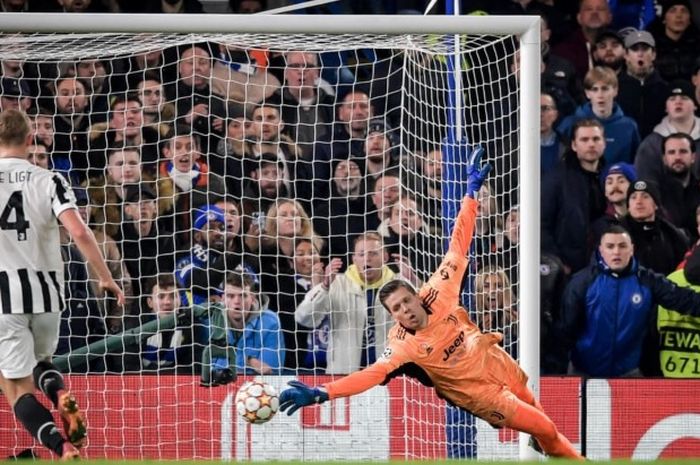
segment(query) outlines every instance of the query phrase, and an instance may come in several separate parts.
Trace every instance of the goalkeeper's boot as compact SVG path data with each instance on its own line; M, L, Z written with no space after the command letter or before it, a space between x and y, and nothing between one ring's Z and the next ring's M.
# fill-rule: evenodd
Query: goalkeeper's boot
M78 460L80 457L78 449L69 442L67 441L63 443L62 450L61 461L65 461Z
M78 407L75 397L69 391L64 391L59 395L58 410L61 416L63 422L66 435L72 445L79 448L85 445L87 433L85 417Z
M545 456L546 456L546 454L542 448L537 440L532 436L530 436L528 443L529 447L530 447L537 452Z

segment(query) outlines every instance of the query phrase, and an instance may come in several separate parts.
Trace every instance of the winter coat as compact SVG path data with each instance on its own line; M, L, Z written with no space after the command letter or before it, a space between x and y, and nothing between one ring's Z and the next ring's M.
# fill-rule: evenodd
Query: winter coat
M343 274L337 276L327 290L320 284L311 289L297 309L295 316L298 323L311 328L319 326L327 315L330 319L330 330L327 361L327 374L345 374L355 372L360 368L363 336L368 315L366 288L358 273L357 268L353 265ZM384 351L388 333L394 321L380 303L376 292L373 308L375 324L375 352L378 356ZM388 267L384 267L382 278L370 287L377 290L385 283L394 278L394 274Z
M605 211L604 198L597 173L589 173L582 169L575 154L570 152L562 163L553 171L544 176L542 184L541 244L542 251L553 254L560 258L565 265L576 271L586 266L590 258L589 239L590 224ZM598 199L602 205L591 205L591 198ZM592 189L598 190L592 197Z
M663 276L641 266L633 259L628 267L620 272L615 272L609 268L600 255L596 252L596 258L589 266L575 274L565 291L558 328L560 367L565 366L569 356L575 370L594 377L608 377L621 376L632 372L640 367L645 336L653 324L653 311L657 304L693 315L700 315L700 294L688 289L679 288Z

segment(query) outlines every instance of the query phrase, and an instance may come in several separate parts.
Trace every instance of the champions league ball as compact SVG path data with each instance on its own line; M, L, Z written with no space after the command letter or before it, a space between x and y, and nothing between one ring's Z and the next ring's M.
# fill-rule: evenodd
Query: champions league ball
M279 406L279 398L276 389L267 383L260 381L248 381L241 386L236 395L235 401L238 414L246 421L253 424L262 424L272 419L278 410Z

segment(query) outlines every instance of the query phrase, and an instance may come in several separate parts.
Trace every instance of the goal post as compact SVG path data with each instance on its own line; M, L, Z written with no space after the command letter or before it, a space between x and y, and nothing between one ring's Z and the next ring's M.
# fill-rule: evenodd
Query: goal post
M49 67L59 68L58 62L76 63L82 60L128 60L137 54L201 43L230 45L246 51L308 51L321 54L348 54L356 61L355 76L367 69L363 86L372 101L381 102L382 111L374 115L387 130L387 140L395 146L396 168L405 179L400 190L419 200L428 177L425 171L431 150L442 146L458 157L442 164L443 178L458 181L456 171L467 162L462 156L476 144L486 147L485 160L495 165L490 186L494 204L520 208L519 238L514 264L517 290L517 357L536 395L539 391L539 343L540 157L539 152L540 18L528 16L337 16L62 14L1 14L0 19L0 61L15 60L34 65L36 82L57 81L59 72L41 75ZM435 433L425 425L435 419L423 418L421 407L437 399L427 398L417 385L405 383L406 404L403 413L415 416L400 437L389 436L390 457L433 458L433 451L445 446L445 438L436 437L431 444L414 443L406 435ZM330 189L333 172L317 181L316 160L325 160L330 170L335 164L321 158L317 143L303 141L304 121L294 123L290 137L314 168L305 171L310 188ZM326 109L334 118L344 94L340 89L356 89L357 82L343 81L344 66L320 63L321 79L334 92ZM417 250L429 240L443 240L447 229L427 232L422 242L397 245L404 256L430 255L423 263L435 262L436 249ZM383 65L402 74L398 90L387 85L379 96L373 74ZM240 458L232 450L250 440L224 424L216 431L233 437L232 443L218 445L221 456ZM187 124L205 140L210 154L226 136L210 125L208 134L195 127L193 115ZM246 115L259 102L246 100L262 93L250 83L238 97ZM496 451L483 457L532 458L525 436L520 437L517 455ZM479 263L499 263L493 250L477 251ZM496 209L485 220L499 225L507 212ZM123 346L112 334L108 343L99 350L109 352ZM154 150L161 151L169 136L164 133L155 135ZM449 222L451 213L438 208L434 224ZM147 339L156 325L151 324L141 337L132 328L129 340ZM458 200L443 187L443 202L458 207ZM489 231L495 245L503 238L501 227ZM273 457L262 451L258 456L248 442L248 458ZM365 49L375 54L376 62L363 63ZM220 176L227 192L231 184L228 170ZM116 385L111 378L101 376L99 386ZM470 287L469 304L482 299ZM145 302L149 294L143 289L133 298ZM91 165L94 159L87 156L85 170L105 168ZM125 454L120 448L105 444L104 450ZM193 402L198 398L194 388L184 397ZM285 375L310 375L320 371L299 371ZM208 398L207 405L231 402ZM79 180L92 192L89 177ZM330 131L327 146L337 143ZM161 121L175 129L175 119ZM307 212L311 222L317 220L313 210ZM185 212L194 224L194 209ZM271 441L274 434L256 432ZM446 96L451 90L459 93L458 98ZM89 391L91 381L80 378ZM125 83L130 69L122 69ZM429 213L420 211L427 225ZM447 84L456 78L461 86ZM316 451L308 457L323 458ZM244 193L236 201L245 204ZM107 95L105 101L112 102L114 95ZM326 122L331 130L336 120ZM416 270L423 275L434 270ZM265 276L261 276L260 286L265 286ZM324 247L335 238L330 234ZM183 181L174 177L173 186ZM89 355L89 348L77 349ZM467 272L476 274L476 265ZM109 119L109 103L104 116ZM510 166L507 173L497 171ZM397 213L402 220L406 212Z

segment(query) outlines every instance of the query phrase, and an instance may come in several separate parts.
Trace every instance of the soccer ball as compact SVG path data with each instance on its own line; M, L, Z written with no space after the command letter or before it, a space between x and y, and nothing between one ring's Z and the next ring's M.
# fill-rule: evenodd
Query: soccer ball
M238 391L235 399L237 412L244 420L250 423L257 424L267 423L276 413L279 407L279 398L276 390L273 386L261 381L248 381L241 386Z

